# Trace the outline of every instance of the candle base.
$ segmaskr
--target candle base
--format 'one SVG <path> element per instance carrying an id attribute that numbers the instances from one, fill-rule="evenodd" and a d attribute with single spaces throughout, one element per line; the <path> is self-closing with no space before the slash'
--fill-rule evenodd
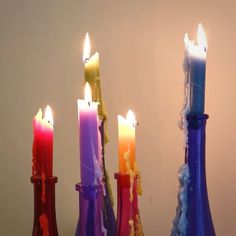
<path id="1" fill-rule="evenodd" d="M 131 235 L 140 236 L 144 235 L 143 232 L 140 217 L 138 206 L 137 182 L 138 177 L 136 175 L 132 180 L 129 175 L 120 175 L 122 174 L 116 172 L 115 177 L 117 180 L 117 224 L 116 235 L 119 236 L 127 236 Z"/>
<path id="2" fill-rule="evenodd" d="M 95 185 L 91 186 L 80 184 L 76 184 L 76 190 L 79 191 L 79 218 L 75 235 L 78 236 L 102 236 L 106 235 L 106 230 L 103 225 L 102 203 L 103 193 L 103 188 L 102 184 Z"/>
<path id="3" fill-rule="evenodd" d="M 34 220 L 32 236 L 58 236 L 57 224 L 56 220 L 55 199 L 55 183 L 57 183 L 58 179 L 57 177 L 53 177 L 42 179 L 42 177 L 40 176 L 32 176 L 31 181 L 34 185 Z"/>

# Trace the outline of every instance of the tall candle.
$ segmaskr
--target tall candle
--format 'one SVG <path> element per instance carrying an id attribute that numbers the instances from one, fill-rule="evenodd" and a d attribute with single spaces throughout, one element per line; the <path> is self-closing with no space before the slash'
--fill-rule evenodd
<path id="1" fill-rule="evenodd" d="M 118 115 L 118 139 L 119 159 L 119 172 L 124 175 L 125 174 L 129 174 L 130 170 L 135 171 L 136 164 L 135 161 L 135 128 L 136 122 L 134 114 L 131 110 L 129 110 L 125 119 L 122 115 Z"/>
<path id="2" fill-rule="evenodd" d="M 33 129 L 34 135 L 33 146 L 32 155 L 33 153 L 32 174 L 34 176 L 40 176 L 44 175 L 46 177 L 52 177 L 53 173 L 53 118 L 52 111 L 50 107 L 51 106 L 47 106 L 45 111 L 45 115 L 43 119 L 42 114 L 41 108 L 33 120 Z"/>
<path id="3" fill-rule="evenodd" d="M 205 34 L 203 28 L 201 24 L 199 24 L 198 29 L 198 33 L 197 44 L 194 44 L 194 41 L 190 41 L 187 34 L 185 36 L 185 40 L 184 38 L 186 50 L 187 68 L 187 70 L 189 82 L 189 109 L 188 113 L 195 114 L 203 114 L 204 112 L 205 94 L 205 79 L 206 61 L 206 57 L 207 43 Z"/>
<path id="4" fill-rule="evenodd" d="M 92 92 L 92 100 L 99 103 L 98 108 L 98 113 L 100 120 L 106 123 L 107 118 L 107 114 L 105 105 L 104 101 L 102 97 L 100 82 L 100 77 L 99 58 L 99 54 L 98 52 L 94 53 L 90 58 L 91 45 L 90 42 L 89 35 L 87 32 L 84 43 L 83 59 L 85 72 L 85 82 L 88 82 L 91 88 Z M 108 137 L 106 129 L 106 125 L 105 124 L 104 137 L 104 142 L 107 143 L 108 141 Z"/>
<path id="5" fill-rule="evenodd" d="M 99 139 L 100 135 L 98 131 L 98 126 L 97 103 L 92 101 L 91 89 L 88 83 L 86 83 L 85 88 L 85 100 L 78 100 L 78 123 L 79 129 L 80 151 L 80 159 L 81 179 L 81 183 L 87 185 L 94 185 L 100 183 L 101 179 L 101 148 L 99 144 L 100 143 Z"/>

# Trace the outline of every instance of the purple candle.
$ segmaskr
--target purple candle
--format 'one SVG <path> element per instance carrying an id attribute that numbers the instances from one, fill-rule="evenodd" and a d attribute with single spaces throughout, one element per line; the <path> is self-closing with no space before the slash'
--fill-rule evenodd
<path id="1" fill-rule="evenodd" d="M 79 129 L 80 151 L 80 161 L 81 179 L 81 183 L 87 185 L 95 185 L 101 182 L 101 154 L 100 156 L 101 149 L 100 144 L 101 144 L 100 140 L 100 135 L 98 129 L 98 120 L 97 109 L 98 103 L 92 101 L 91 91 L 90 87 L 88 83 L 86 83 L 85 88 L 85 99 L 83 100 L 78 99 L 78 125 Z"/>

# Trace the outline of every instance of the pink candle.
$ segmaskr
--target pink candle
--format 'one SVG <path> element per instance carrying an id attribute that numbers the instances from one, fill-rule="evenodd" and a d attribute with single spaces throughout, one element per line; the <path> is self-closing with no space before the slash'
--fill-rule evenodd
<path id="1" fill-rule="evenodd" d="M 33 146 L 32 155 L 33 153 L 32 175 L 35 176 L 41 176 L 50 177 L 54 174 L 52 174 L 53 164 L 53 119 L 52 112 L 50 106 L 47 106 L 45 111 L 45 115 L 43 119 L 42 114 L 41 108 L 33 120 L 33 129 L 34 135 Z"/>
<path id="2" fill-rule="evenodd" d="M 81 183 L 88 185 L 93 185 L 97 184 L 101 182 L 101 153 L 101 149 L 100 135 L 98 129 L 98 121 L 97 108 L 98 104 L 96 102 L 92 102 L 91 90 L 89 85 L 90 84 L 86 83 L 85 88 L 85 100 L 78 100 L 78 125 L 79 129 L 80 149 L 80 161 L 81 179 Z"/>

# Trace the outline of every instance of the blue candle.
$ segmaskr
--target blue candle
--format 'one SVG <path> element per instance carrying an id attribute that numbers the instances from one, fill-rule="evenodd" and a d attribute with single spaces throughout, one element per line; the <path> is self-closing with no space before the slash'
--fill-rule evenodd
<path id="1" fill-rule="evenodd" d="M 205 34 L 202 26 L 199 23 L 198 30 L 198 39 L 197 44 L 194 44 L 194 42 L 189 40 L 187 35 L 185 35 L 185 44 L 187 52 L 186 54 L 188 66 L 187 68 L 187 72 L 189 87 L 189 95 L 188 93 L 189 100 L 188 98 L 189 106 L 188 113 L 193 114 L 204 114 L 205 94 L 205 81 L 206 59 L 206 51 L 207 47 Z"/>
<path id="2" fill-rule="evenodd" d="M 205 64 L 206 66 L 205 60 L 203 60 L 196 58 L 192 57 L 189 61 L 189 66 L 190 86 L 190 113 L 193 114 L 204 114 L 205 88 Z"/>

